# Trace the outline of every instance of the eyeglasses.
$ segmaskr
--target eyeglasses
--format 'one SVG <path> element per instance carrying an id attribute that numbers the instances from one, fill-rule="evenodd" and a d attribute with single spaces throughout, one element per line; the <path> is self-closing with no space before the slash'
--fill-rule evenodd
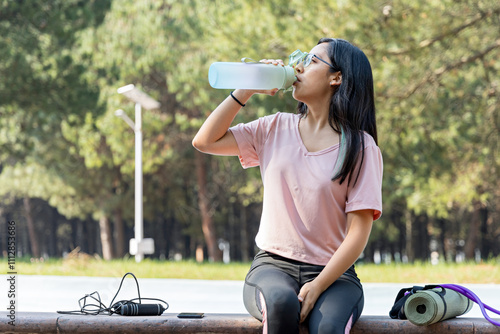
<path id="1" fill-rule="evenodd" d="M 334 70 L 336 70 L 334 66 L 314 54 L 305 53 L 299 50 L 295 50 L 289 57 L 289 66 L 295 67 L 296 66 L 301 63 L 303 63 L 303 67 L 305 68 L 305 67 L 309 66 L 312 61 L 313 58 L 316 58 L 330 67 Z"/>

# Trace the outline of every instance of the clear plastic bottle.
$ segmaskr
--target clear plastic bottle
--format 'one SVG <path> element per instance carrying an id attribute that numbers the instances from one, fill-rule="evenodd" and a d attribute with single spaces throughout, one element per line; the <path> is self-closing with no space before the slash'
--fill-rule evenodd
<path id="1" fill-rule="evenodd" d="M 208 76 L 210 85 L 214 88 L 221 89 L 288 89 L 296 80 L 294 67 L 286 66 L 260 63 L 231 62 L 215 62 L 210 66 Z"/>

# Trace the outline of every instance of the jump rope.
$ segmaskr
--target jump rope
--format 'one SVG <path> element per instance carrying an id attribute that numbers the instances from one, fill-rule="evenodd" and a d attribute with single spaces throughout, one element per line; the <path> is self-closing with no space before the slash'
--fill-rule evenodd
<path id="1" fill-rule="evenodd" d="M 495 309 L 494 308 L 483 303 L 477 295 L 470 290 L 462 286 L 454 284 L 440 284 L 439 286 L 455 291 L 461 294 L 478 304 L 485 319 L 494 325 L 500 327 L 500 322 L 492 319 L 486 312 L 486 309 L 496 314 L 500 315 L 500 311 Z"/>
<path id="2" fill-rule="evenodd" d="M 138 280 L 133 273 L 128 272 L 123 277 L 116 293 L 108 307 L 102 302 L 99 293 L 96 291 L 90 294 L 87 294 L 78 301 L 81 310 L 69 311 L 57 311 L 57 313 L 62 314 L 95 315 L 109 315 L 118 314 L 126 316 L 140 316 L 161 315 L 164 311 L 168 309 L 169 305 L 166 301 L 156 298 L 141 298 Z M 138 298 L 134 298 L 129 300 L 123 300 L 114 302 L 121 289 L 124 280 L 129 274 L 134 278 L 137 288 Z M 162 302 L 165 306 L 161 304 L 142 304 L 143 300 Z"/>

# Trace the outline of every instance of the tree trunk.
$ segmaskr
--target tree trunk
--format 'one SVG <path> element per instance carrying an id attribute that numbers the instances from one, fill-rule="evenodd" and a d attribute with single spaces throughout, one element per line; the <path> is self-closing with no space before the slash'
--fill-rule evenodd
<path id="1" fill-rule="evenodd" d="M 87 236 L 88 251 L 86 251 L 90 254 L 94 254 L 97 253 L 98 236 L 97 236 L 95 223 L 91 218 L 87 218 L 84 222 L 85 226 L 86 226 Z"/>
<path id="2" fill-rule="evenodd" d="M 241 228 L 240 226 L 241 240 L 242 255 L 241 259 L 243 262 L 247 262 L 250 260 L 249 255 L 249 242 L 247 220 L 247 208 L 243 205 L 241 205 L 240 209 L 241 211 L 240 216 Z"/>
<path id="3" fill-rule="evenodd" d="M 208 199 L 207 182 L 207 174 L 205 160 L 205 155 L 197 151 L 195 154 L 198 189 L 198 203 L 201 215 L 202 225 L 202 229 L 207 247 L 209 261 L 215 261 L 220 262 L 222 259 L 222 253 L 218 248 L 215 227 L 209 207 L 211 206 Z"/>
<path id="4" fill-rule="evenodd" d="M 470 260 L 474 259 L 475 255 L 475 250 L 479 247 L 477 246 L 478 240 L 478 236 L 480 231 L 481 221 L 481 211 L 482 205 L 478 202 L 473 203 L 473 211 L 469 229 L 467 235 L 465 243 L 464 251 L 466 259 Z"/>
<path id="5" fill-rule="evenodd" d="M 162 221 L 163 229 L 164 232 L 163 237 L 165 241 L 165 253 L 166 259 L 169 259 L 170 255 L 170 250 L 172 249 L 176 250 L 175 240 L 180 239 L 179 237 L 175 238 L 175 235 L 173 235 L 175 232 L 175 227 L 173 223 L 173 219 L 169 217 L 163 217 Z"/>
<path id="6" fill-rule="evenodd" d="M 410 210 L 406 208 L 405 215 L 406 237 L 406 255 L 408 259 L 408 262 L 412 263 L 414 260 L 413 237 L 412 228 L 413 230 L 413 218 Z"/>
<path id="7" fill-rule="evenodd" d="M 450 259 L 450 254 L 446 241 L 447 240 L 446 235 L 447 234 L 446 227 L 446 222 L 444 219 L 440 218 L 437 221 L 438 226 L 440 231 L 439 236 L 439 247 L 446 262 L 448 262 L 448 259 Z"/>
<path id="8" fill-rule="evenodd" d="M 50 211 L 51 211 L 51 215 L 50 222 L 48 222 L 49 227 L 48 238 L 48 252 L 49 256 L 54 257 L 59 256 L 57 245 L 57 223 L 59 216 L 57 209 L 52 207 Z"/>
<path id="9" fill-rule="evenodd" d="M 116 251 L 115 255 L 120 258 L 124 256 L 126 253 L 125 243 L 124 226 L 122 214 L 121 208 L 120 210 L 119 208 L 115 210 L 114 217 L 114 233 L 115 251 Z"/>
<path id="10" fill-rule="evenodd" d="M 84 241 L 83 227 L 83 223 L 78 219 L 73 219 L 71 220 L 72 230 L 72 241 L 71 248 L 74 249 L 78 247 L 79 247 L 80 251 L 84 251 L 82 249 L 82 245 Z"/>
<path id="11" fill-rule="evenodd" d="M 493 233 L 490 232 L 490 226 L 492 222 L 492 219 L 489 219 L 489 213 L 487 207 L 483 207 L 481 210 L 481 229 L 480 227 L 481 233 L 481 255 L 482 259 L 488 259 L 492 253 L 492 246 L 494 242 L 492 238 Z"/>
<path id="12" fill-rule="evenodd" d="M 100 234 L 102 249 L 103 258 L 106 260 L 111 260 L 113 257 L 113 248 L 111 234 L 111 228 L 110 223 L 107 216 L 103 215 L 102 215 L 99 220 Z"/>
<path id="13" fill-rule="evenodd" d="M 414 253 L 414 258 L 420 260 L 426 261 L 430 259 L 430 255 L 429 246 L 430 241 L 428 228 L 429 224 L 429 219 L 426 214 L 421 214 L 415 217 L 415 222 L 414 226 L 416 231 L 416 241 L 413 245 Z"/>
<path id="14" fill-rule="evenodd" d="M 24 197 L 23 201 L 25 210 L 26 212 L 26 218 L 29 237 L 31 250 L 32 254 L 33 257 L 38 258 L 40 257 L 40 250 L 36 231 L 32 213 L 31 206 L 31 201 L 29 197 Z"/>

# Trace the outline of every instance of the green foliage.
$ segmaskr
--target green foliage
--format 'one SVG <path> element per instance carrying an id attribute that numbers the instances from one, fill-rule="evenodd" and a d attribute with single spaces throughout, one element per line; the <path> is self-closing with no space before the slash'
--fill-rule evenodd
<path id="1" fill-rule="evenodd" d="M 256 1 L 195 0 L 173 1 L 100 1 L 55 0 L 34 2 L 4 1 L 0 3 L 0 164 L 0 195 L 7 199 L 29 196 L 43 198 L 67 217 L 99 217 L 120 210 L 126 223 L 131 224 L 133 215 L 134 131 L 113 113 L 121 107 L 132 119 L 134 104 L 116 93 L 116 88 L 132 83 L 162 103 L 160 110 L 143 111 L 144 216 L 148 223 L 168 218 L 194 239 L 200 238 L 196 175 L 191 139 L 208 114 L 229 92 L 211 89 L 207 79 L 208 66 L 214 61 L 237 61 L 241 58 L 285 58 L 296 49 L 308 50 L 323 36 L 341 37 L 351 41 L 365 51 L 372 64 L 375 81 L 379 142 L 384 158 L 384 217 L 374 229 L 374 239 L 395 243 L 401 233 L 401 226 L 387 213 L 407 210 L 433 218 L 445 218 L 456 222 L 477 203 L 488 209 L 492 217 L 497 217 L 500 198 L 498 179 L 500 168 L 499 142 L 499 20 L 500 8 L 495 1 L 409 1 Z M 222 237 L 229 238 L 228 223 L 242 210 L 260 202 L 262 191 L 258 169 L 242 170 L 235 158 L 210 158 L 208 179 L 213 213 Z M 279 93 L 276 97 L 255 96 L 234 121 L 245 122 L 277 111 L 294 112 L 296 103 L 289 93 Z M 462 234 L 466 225 L 459 225 Z"/>
<path id="2" fill-rule="evenodd" d="M 71 127 L 89 129 L 88 119 L 103 112 L 102 106 L 98 102 L 99 90 L 84 77 L 89 67 L 88 59 L 81 58 L 76 51 L 79 32 L 101 23 L 109 7 L 110 1 L 42 1 L 34 3 L 13 1 L 5 1 L 1 3 L 0 17 L 0 47 L 1 51 L 0 74 L 3 79 L 0 85 L 0 126 L 2 130 L 0 163 L 5 166 L 1 177 L 6 181 L 1 186 L 12 196 L 27 196 L 44 198 L 70 217 L 82 217 L 93 211 L 88 207 L 89 195 L 82 195 L 93 182 L 84 182 L 82 176 L 87 173 L 85 162 L 77 148 L 65 136 L 72 132 Z"/>

